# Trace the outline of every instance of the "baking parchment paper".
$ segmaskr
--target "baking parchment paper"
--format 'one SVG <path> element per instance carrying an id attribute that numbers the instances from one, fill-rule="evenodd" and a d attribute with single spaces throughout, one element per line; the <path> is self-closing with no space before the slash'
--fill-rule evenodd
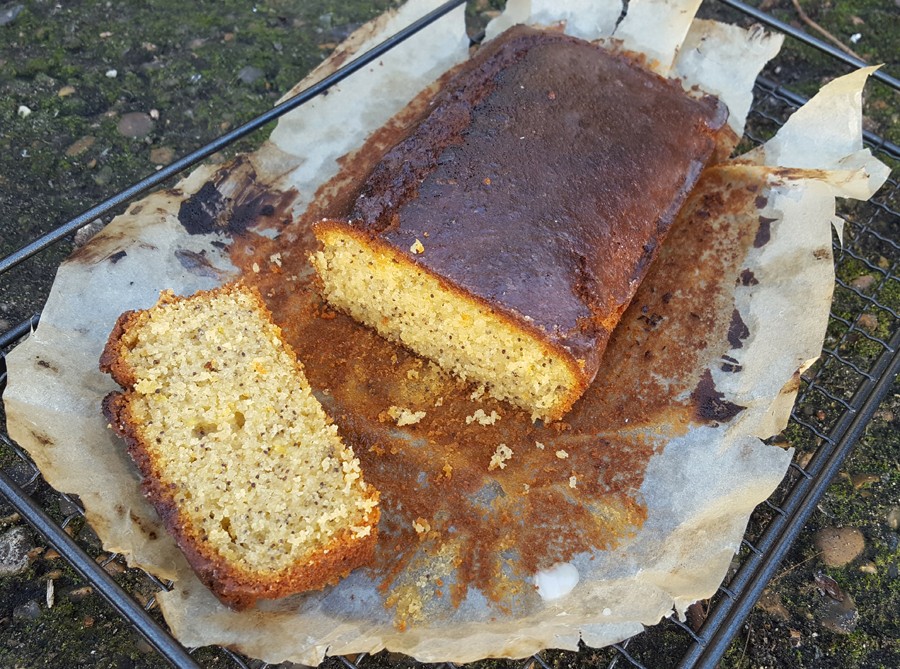
<path id="1" fill-rule="evenodd" d="M 645 397 L 624 397 L 617 406 L 619 422 L 588 436 L 611 446 L 637 438 L 650 449 L 634 488 L 626 491 L 632 509 L 598 502 L 598 514 L 621 520 L 622 530 L 607 547 L 579 552 L 551 572 L 569 575 L 538 593 L 529 574 L 503 575 L 520 586 L 507 602 L 494 600 L 470 586 L 457 606 L 427 595 L 438 575 L 453 583 L 452 560 L 426 555 L 390 582 L 392 588 L 415 596 L 390 601 L 379 574 L 360 569 L 334 588 L 236 613 L 224 607 L 198 582 L 140 493 L 135 469 L 99 414 L 100 399 L 115 386 L 96 369 L 99 354 L 115 319 L 124 310 L 152 306 L 163 288 L 185 295 L 246 274 L 276 272 L 228 251 L 228 245 L 249 230 L 287 255 L 303 234 L 283 221 L 302 216 L 312 201 L 328 197 L 360 147 L 442 74 L 468 56 L 461 8 L 397 48 L 379 62 L 281 120 L 266 146 L 224 168 L 200 167 L 174 189 L 138 201 L 62 265 L 37 332 L 8 356 L 9 384 L 4 397 L 10 434 L 30 452 L 51 486 L 81 496 L 88 518 L 108 550 L 124 553 L 129 563 L 176 582 L 173 591 L 157 596 L 173 633 L 186 645 L 223 644 L 269 662 L 292 661 L 316 665 L 325 655 L 391 649 L 423 660 L 464 662 L 490 656 L 522 657 L 546 647 L 575 649 L 580 639 L 592 647 L 617 642 L 715 592 L 739 543 L 750 513 L 780 482 L 792 454 L 759 441 L 783 429 L 796 393 L 799 373 L 819 355 L 833 284 L 831 241 L 835 196 L 867 199 L 887 176 L 887 170 L 862 148 L 860 100 L 866 70 L 830 83 L 763 148 L 709 171 L 690 200 L 673 235 L 624 320 L 606 378 L 595 383 L 608 397 L 632 391 L 615 385 L 615 379 L 634 378 L 671 394 L 673 411 L 650 412 Z M 720 95 L 732 109 L 731 127 L 741 134 L 753 79 L 781 43 L 776 37 L 704 21 L 691 21 L 695 2 L 631 0 L 628 16 L 617 27 L 618 3 L 513 1 L 487 34 L 516 21 L 561 25 L 574 34 L 647 53 L 653 67 Z M 437 5 L 429 0 L 415 0 L 362 28 L 310 77 L 317 79 Z M 588 442 L 577 421 L 591 414 L 584 406 L 574 412 L 573 429 L 546 446 L 565 445 L 573 455 Z M 524 444 L 510 444 L 514 453 L 499 481 L 523 458 Z M 299 271 L 280 277 L 308 291 L 308 276 Z"/>

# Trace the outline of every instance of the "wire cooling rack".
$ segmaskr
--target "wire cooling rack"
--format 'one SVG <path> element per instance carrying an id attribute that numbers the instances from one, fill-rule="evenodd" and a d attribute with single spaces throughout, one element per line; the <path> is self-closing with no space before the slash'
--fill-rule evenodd
<path id="1" fill-rule="evenodd" d="M 900 367 L 900 315 L 895 296 L 900 288 L 900 187 L 893 177 L 870 202 L 844 206 L 837 212 L 847 220 L 843 245 L 835 247 L 836 271 L 835 304 L 844 305 L 840 313 L 832 312 L 822 359 L 805 374 L 788 431 L 798 454 L 779 490 L 754 512 L 733 569 L 713 599 L 701 605 L 702 613 L 683 623 L 673 617 L 624 642 L 579 659 L 593 666 L 652 668 L 658 665 L 662 647 L 666 666 L 714 668 L 848 454 L 891 387 Z M 153 614 L 156 603 L 152 593 L 166 588 L 168 584 L 140 571 L 141 584 L 126 591 L 110 574 L 109 565 L 123 559 L 111 554 L 98 563 L 65 530 L 84 516 L 77 500 L 48 488 L 32 460 L 4 431 L 0 431 L 0 449 L 12 454 L 14 465 L 0 470 L 0 490 L 16 510 L 142 635 L 159 654 L 176 667 L 231 666 L 243 669 L 264 669 L 269 665 L 243 657 L 227 649 L 187 649 L 174 640 Z M 59 241 L 91 221 L 155 187 L 290 110 L 315 97 L 463 2 L 452 0 L 301 94 L 177 161 L 0 260 L 0 275 Z M 770 137 L 805 100 L 767 77 L 758 78 L 746 138 L 757 144 Z M 719 0 L 755 20 L 855 67 L 864 64 L 839 50 L 737 0 Z M 39 313 L 0 335 L 0 392 L 6 385 L 5 353 L 39 323 Z M 509 665 L 523 669 L 545 669 L 578 661 L 571 652 L 546 651 Z M 381 655 L 329 658 L 325 666 L 364 669 L 398 663 L 397 657 Z M 900 160 L 900 147 L 867 132 L 864 139 L 876 155 L 894 164 Z M 60 523 L 48 516 L 49 499 L 66 512 Z M 875 78 L 899 91 L 900 80 L 879 71 Z M 875 279 L 866 287 L 846 278 L 861 272 Z M 880 325 L 877 333 L 871 330 L 872 315 Z M 417 663 L 399 659 L 404 666 Z M 862 338 L 868 345 L 856 346 Z"/>

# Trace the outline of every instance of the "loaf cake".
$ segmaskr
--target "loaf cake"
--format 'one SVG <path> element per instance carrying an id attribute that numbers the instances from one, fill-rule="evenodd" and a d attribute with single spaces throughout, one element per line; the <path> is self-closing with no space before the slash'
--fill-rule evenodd
<path id="1" fill-rule="evenodd" d="M 315 232 L 322 249 L 311 256 L 324 296 L 331 305 L 461 377 L 485 385 L 492 395 L 530 411 L 533 419 L 556 420 L 562 417 L 593 380 L 612 330 L 629 303 L 681 205 L 716 148 L 728 112 L 715 98 L 687 95 L 679 84 L 648 72 L 624 56 L 567 35 L 518 26 L 487 45 L 436 94 L 427 114 L 404 140 L 388 151 L 362 184 L 351 209 L 316 223 Z"/>
<path id="2" fill-rule="evenodd" d="M 302 368 L 255 289 L 229 283 L 224 287 L 183 298 L 165 291 L 154 308 L 122 314 L 111 333 L 99 365 L 125 389 L 107 396 L 102 407 L 111 426 L 124 438 L 142 477 L 142 488 L 201 580 L 227 605 L 243 610 L 258 601 L 326 587 L 373 557 L 379 513 L 377 492 L 364 481 L 352 450 L 344 445 L 308 386 Z"/>

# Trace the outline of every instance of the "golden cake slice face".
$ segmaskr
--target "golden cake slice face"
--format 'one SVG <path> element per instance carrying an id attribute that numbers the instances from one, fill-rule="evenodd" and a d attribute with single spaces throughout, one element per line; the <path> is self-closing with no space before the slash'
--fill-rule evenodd
<path id="1" fill-rule="evenodd" d="M 152 309 L 122 314 L 101 357 L 101 369 L 109 372 L 125 391 L 107 396 L 103 409 L 113 428 L 124 438 L 142 476 L 143 489 L 202 581 L 226 604 L 244 609 L 260 599 L 281 597 L 305 590 L 322 589 L 372 558 L 379 514 L 376 490 L 365 483 L 352 450 L 344 445 L 308 386 L 303 371 L 255 289 L 233 284 L 184 299 L 165 292 Z"/>
<path id="2" fill-rule="evenodd" d="M 465 379 L 486 384 L 492 395 L 514 403 L 546 421 L 561 419 L 594 378 L 609 336 L 636 291 L 687 194 L 714 153 L 728 113 L 716 99 L 687 96 L 678 84 L 646 71 L 627 58 L 563 34 L 516 27 L 487 45 L 437 94 L 426 115 L 406 139 L 390 150 L 363 183 L 352 210 L 318 223 L 315 232 L 324 250 L 311 257 L 329 303 Z"/>

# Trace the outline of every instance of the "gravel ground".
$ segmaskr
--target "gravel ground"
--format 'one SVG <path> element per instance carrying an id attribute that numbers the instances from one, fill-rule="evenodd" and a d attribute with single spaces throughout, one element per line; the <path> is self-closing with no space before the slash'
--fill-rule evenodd
<path id="1" fill-rule="evenodd" d="M 267 108 L 357 26 L 384 10 L 391 3 L 356 0 L 261 0 L 254 5 L 234 0 L 186 3 L 169 0 L 109 2 L 94 0 L 66 3 L 32 0 L 0 5 L 0 256 Z M 900 667 L 900 632 L 895 611 L 900 610 L 900 494 L 900 387 L 895 385 L 723 660 L 721 667 Z M 9 508 L 0 503 L 0 667 L 161 667 L 166 663 Z M 900 43 L 896 0 L 803 2 L 806 15 L 871 62 L 886 62 L 896 76 Z M 0 278 L 0 333 L 40 309 L 57 263 L 72 250 L 69 239 Z M 807 49 L 791 47 L 768 72 L 798 93 L 811 94 L 823 81 L 847 70 Z M 146 602 L 155 589 L 144 577 L 103 552 L 92 530 L 75 516 L 66 529 L 138 599 Z M 900 143 L 900 99 L 882 85 L 867 88 L 866 128 Z M 675 630 L 637 639 L 631 647 L 648 667 L 673 667 L 684 649 L 683 634 Z M 876 291 L 881 302 L 900 311 L 898 281 L 879 287 L 870 269 L 848 260 L 839 267 L 843 279 L 864 293 Z M 880 350 L 864 337 L 849 336 L 839 323 L 829 332 L 830 344 L 865 367 Z M 547 652 L 543 659 L 553 667 L 585 667 L 608 663 L 614 654 L 586 649 L 579 654 Z M 37 480 L 27 490 L 59 521 L 72 516 L 74 508 Z M 840 406 L 813 398 L 803 405 L 804 415 L 824 429 L 833 424 Z M 867 310 L 858 323 L 869 332 L 884 338 L 898 327 L 890 313 Z M 835 313 L 854 319 L 865 309 L 851 291 L 837 291 Z M 813 31 L 788 0 L 764 0 L 768 11 Z M 30 472 L 8 448 L 0 444 L 0 466 L 25 484 Z M 810 433 L 796 429 L 785 434 L 802 458 L 818 446 Z M 197 655 L 205 667 L 235 666 L 221 650 L 204 648 Z M 265 130 L 211 159 L 218 163 L 263 141 Z M 868 257 L 897 273 L 890 246 L 867 249 Z M 470 5 L 473 32 L 499 3 L 481 2 Z M 737 16 L 709 1 L 701 12 L 733 19 Z M 403 663 L 400 657 L 383 656 L 362 666 Z M 897 239 L 896 219 L 881 231 Z M 841 387 L 846 381 L 837 377 L 828 386 Z"/>

